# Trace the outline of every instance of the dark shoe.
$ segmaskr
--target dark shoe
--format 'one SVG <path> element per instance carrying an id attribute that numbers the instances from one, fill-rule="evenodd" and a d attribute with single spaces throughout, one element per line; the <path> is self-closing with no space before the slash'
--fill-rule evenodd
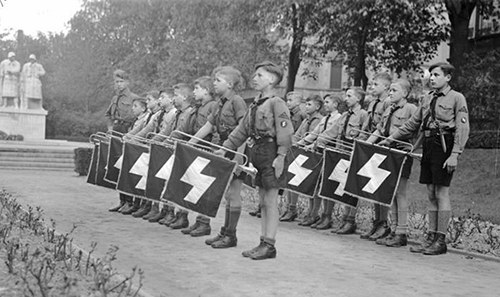
<path id="1" fill-rule="evenodd" d="M 269 244 L 264 242 L 262 247 L 259 248 L 254 252 L 250 254 L 250 258 L 254 260 L 258 260 L 269 259 L 275 258 L 277 254 L 277 251 L 274 245 Z"/>
<path id="2" fill-rule="evenodd" d="M 283 221 L 282 219 L 288 215 L 290 211 L 289 209 L 285 209 L 287 210 L 279 217 L 279 221 Z"/>
<path id="3" fill-rule="evenodd" d="M 376 241 L 378 239 L 383 238 L 387 236 L 391 233 L 391 229 L 388 226 L 386 220 L 379 225 L 379 227 L 376 232 L 369 237 L 368 240 L 372 241 Z"/>
<path id="4" fill-rule="evenodd" d="M 134 203 L 131 207 L 124 211 L 122 211 L 120 212 L 124 215 L 130 215 L 135 212 L 139 210 L 140 207 L 138 203 L 134 202 Z"/>
<path id="5" fill-rule="evenodd" d="M 166 225 L 167 223 L 175 218 L 175 209 L 174 207 L 166 206 L 167 210 L 167 213 L 165 217 L 158 222 L 158 223 L 162 225 Z"/>
<path id="6" fill-rule="evenodd" d="M 182 233 L 187 235 L 189 234 L 198 227 L 200 223 L 199 224 L 199 220 L 195 220 L 197 221 L 192 225 L 188 227 L 181 230 Z"/>
<path id="7" fill-rule="evenodd" d="M 376 244 L 381 245 L 386 245 L 386 243 L 387 241 L 392 239 L 395 235 L 396 234 L 391 232 L 388 236 L 380 238 L 378 238 L 375 242 Z"/>
<path id="8" fill-rule="evenodd" d="M 338 231 L 336 233 L 340 235 L 343 235 L 354 234 L 356 229 L 356 224 L 351 222 L 346 222 L 342 228 Z"/>
<path id="9" fill-rule="evenodd" d="M 125 202 L 124 201 L 120 201 L 120 203 L 119 204 L 115 206 L 110 208 L 108 211 L 111 212 L 119 212 L 117 211 L 125 205 Z"/>
<path id="10" fill-rule="evenodd" d="M 179 212 L 177 212 L 172 218 L 164 223 L 164 225 L 168 227 L 175 223 L 180 217 L 181 213 Z"/>
<path id="11" fill-rule="evenodd" d="M 148 221 L 152 223 L 157 223 L 167 215 L 167 208 L 165 207 L 163 207 L 161 211 L 155 216 L 151 217 Z"/>
<path id="12" fill-rule="evenodd" d="M 321 219 L 311 225 L 310 224 L 310 228 L 311 228 L 315 229 L 318 225 L 322 224 L 326 218 L 327 217 L 323 214 L 321 214 L 320 218 Z"/>
<path id="13" fill-rule="evenodd" d="M 212 248 L 217 248 L 215 249 L 224 248 L 236 247 L 237 245 L 237 240 L 236 236 L 228 236 L 226 230 L 226 235 L 221 239 L 211 244 Z"/>
<path id="14" fill-rule="evenodd" d="M 326 230 L 331 228 L 332 226 L 332 220 L 331 216 L 327 216 L 323 221 L 322 223 L 316 226 L 316 229 L 319 230 Z"/>
<path id="15" fill-rule="evenodd" d="M 445 254 L 447 251 L 447 246 L 445 240 L 445 234 L 441 233 L 436 233 L 436 240 L 428 247 L 423 250 L 423 254 L 426 255 L 436 255 Z"/>
<path id="16" fill-rule="evenodd" d="M 157 205 L 153 205 L 149 213 L 142 217 L 143 218 L 141 219 L 148 220 L 153 217 L 157 215 L 159 212 L 159 207 Z"/>
<path id="17" fill-rule="evenodd" d="M 144 216 L 149 213 L 151 209 L 151 205 L 147 206 L 148 205 L 145 205 L 137 211 L 133 213 L 132 214 L 133 217 L 139 218 Z"/>
<path id="18" fill-rule="evenodd" d="M 225 227 L 221 227 L 221 230 L 219 234 L 216 234 L 218 235 L 214 237 L 206 240 L 205 242 L 207 245 L 211 245 L 215 242 L 220 240 L 224 237 L 225 231 Z"/>
<path id="19" fill-rule="evenodd" d="M 360 237 L 362 239 L 367 239 L 371 236 L 377 231 L 379 227 L 383 222 L 378 221 L 374 221 L 372 224 L 371 228 L 367 231 L 361 234 Z"/>
<path id="20" fill-rule="evenodd" d="M 259 245 L 255 247 L 250 250 L 244 251 L 242 253 L 243 257 L 249 257 L 258 250 L 264 247 L 265 244 L 263 240 L 261 240 Z"/>
<path id="21" fill-rule="evenodd" d="M 197 228 L 190 232 L 190 235 L 193 237 L 197 237 L 209 235 L 211 234 L 211 227 L 209 223 L 200 222 Z"/>
<path id="22" fill-rule="evenodd" d="M 307 216 L 303 217 L 298 224 L 299 226 L 303 226 L 304 223 L 307 222 L 310 217 L 309 216 L 308 214 Z"/>
<path id="23" fill-rule="evenodd" d="M 118 212 L 123 214 L 124 213 L 128 213 L 129 210 L 133 208 L 133 205 L 130 201 L 129 203 L 125 203 L 125 205 L 121 208 L 118 210 Z"/>
<path id="24" fill-rule="evenodd" d="M 414 253 L 421 253 L 427 248 L 432 245 L 436 238 L 436 233 L 434 232 L 428 232 L 425 236 L 423 242 L 417 246 L 411 246 L 409 250 Z"/>
<path id="25" fill-rule="evenodd" d="M 405 234 L 397 234 L 392 237 L 393 238 L 386 237 L 385 245 L 389 247 L 397 247 L 406 246 L 407 244 L 407 235 Z"/>
<path id="26" fill-rule="evenodd" d="M 257 218 L 261 218 L 261 212 L 259 209 L 259 211 L 256 215 Z"/>
<path id="27" fill-rule="evenodd" d="M 180 229 L 185 228 L 189 226 L 188 213 L 182 212 L 179 217 L 175 222 L 170 225 L 170 228 L 175 229 Z"/>
<path id="28" fill-rule="evenodd" d="M 259 206 L 256 210 L 250 212 L 248 213 L 252 216 L 258 216 L 256 215 L 260 214 L 261 210 Z"/>
<path id="29" fill-rule="evenodd" d="M 322 218 L 318 216 L 314 217 L 309 217 L 306 222 L 304 222 L 303 221 L 302 226 L 307 227 L 308 227 L 319 221 Z"/>
<path id="30" fill-rule="evenodd" d="M 346 222 L 342 220 L 343 221 L 339 221 L 335 224 L 332 224 L 332 228 L 331 233 L 337 233 L 340 229 L 341 231 L 342 227 L 346 224 Z"/>

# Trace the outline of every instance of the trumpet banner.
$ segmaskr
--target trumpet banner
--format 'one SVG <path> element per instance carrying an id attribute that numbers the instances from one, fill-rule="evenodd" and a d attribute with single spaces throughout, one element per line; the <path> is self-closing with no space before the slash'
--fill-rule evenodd
<path id="1" fill-rule="evenodd" d="M 176 143 L 174 155 L 174 160 L 171 175 L 166 184 L 166 187 L 162 199 L 175 203 L 181 207 L 192 210 L 210 217 L 215 217 L 222 198 L 228 186 L 237 165 L 237 163 L 227 159 L 182 143 Z"/>
<path id="2" fill-rule="evenodd" d="M 173 155 L 174 149 L 169 147 L 152 143 L 150 147 L 150 154 L 149 165 L 146 184 L 145 195 L 148 198 L 156 200 L 160 200 L 163 191 L 167 180 L 168 180 L 171 174 L 174 157 L 173 159 Z"/>
<path id="3" fill-rule="evenodd" d="M 90 184 L 96 185 L 96 181 L 97 165 L 99 154 L 99 145 L 95 142 L 92 155 L 90 165 L 87 176 L 87 178 L 86 182 Z"/>
<path id="4" fill-rule="evenodd" d="M 104 177 L 105 180 L 114 184 L 117 183 L 121 166 L 122 157 L 123 149 L 123 143 L 121 139 L 111 135 L 110 140 L 109 149 L 107 159 L 106 173 Z"/>
<path id="5" fill-rule="evenodd" d="M 355 141 L 353 153 L 345 187 L 345 191 L 354 196 L 379 204 L 390 206 L 394 197 L 395 197 L 401 174 L 403 165 L 407 157 L 407 153 L 402 151 L 370 144 L 365 142 Z"/>
<path id="6" fill-rule="evenodd" d="M 320 187 L 319 193 L 319 197 L 341 203 L 349 206 L 356 207 L 358 202 L 358 199 L 346 193 L 344 189 L 347 179 L 347 174 L 350 164 L 350 156 L 328 148 L 324 150 L 323 165 L 323 176 Z"/>
<path id="7" fill-rule="evenodd" d="M 287 167 L 288 171 L 286 188 L 293 192 L 311 197 L 313 196 L 321 173 L 322 155 L 318 153 L 304 150 L 303 148 L 293 146 L 289 151 L 287 155 Z"/>
<path id="8" fill-rule="evenodd" d="M 105 180 L 104 177 L 106 172 L 107 160 L 108 152 L 109 148 L 109 144 L 105 142 L 101 141 L 98 146 L 99 147 L 98 151 L 99 151 L 97 160 L 96 169 L 96 173 L 95 184 L 106 188 L 115 189 L 116 185 Z"/>
<path id="9" fill-rule="evenodd" d="M 146 182 L 149 162 L 149 147 L 142 145 L 128 142 L 124 142 L 123 149 L 123 159 L 117 185 L 117 190 L 123 193 L 134 196 L 145 197 Z"/>

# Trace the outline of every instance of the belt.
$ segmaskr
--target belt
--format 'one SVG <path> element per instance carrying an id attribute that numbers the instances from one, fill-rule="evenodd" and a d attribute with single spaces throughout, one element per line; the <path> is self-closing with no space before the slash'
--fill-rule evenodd
<path id="1" fill-rule="evenodd" d="M 271 143 L 276 141 L 277 140 L 273 137 L 267 136 L 259 137 L 261 136 L 251 136 L 248 142 L 247 141 L 247 146 L 251 148 L 252 147 L 256 144 Z"/>
<path id="2" fill-rule="evenodd" d="M 452 134 L 452 132 L 451 131 L 436 129 L 432 129 L 428 130 L 424 130 L 424 136 L 428 138 L 429 137 L 433 137 L 437 135 L 443 135 Z"/>

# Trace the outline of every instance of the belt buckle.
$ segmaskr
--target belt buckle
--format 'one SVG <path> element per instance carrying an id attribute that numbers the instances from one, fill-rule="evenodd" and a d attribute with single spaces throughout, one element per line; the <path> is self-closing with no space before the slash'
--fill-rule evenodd
<path id="1" fill-rule="evenodd" d="M 247 141 L 247 145 L 250 149 L 251 148 L 255 145 L 255 139 L 251 137 L 251 139 L 250 137 Z"/>

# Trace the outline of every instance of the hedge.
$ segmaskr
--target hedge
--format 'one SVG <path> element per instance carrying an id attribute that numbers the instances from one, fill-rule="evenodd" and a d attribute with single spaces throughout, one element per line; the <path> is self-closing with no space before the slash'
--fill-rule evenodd
<path id="1" fill-rule="evenodd" d="M 91 148 L 75 148 L 74 151 L 75 159 L 74 157 L 75 167 L 75 172 L 77 172 L 80 176 L 84 176 L 88 174 L 88 171 L 90 166 L 92 155 L 93 149 Z"/>

